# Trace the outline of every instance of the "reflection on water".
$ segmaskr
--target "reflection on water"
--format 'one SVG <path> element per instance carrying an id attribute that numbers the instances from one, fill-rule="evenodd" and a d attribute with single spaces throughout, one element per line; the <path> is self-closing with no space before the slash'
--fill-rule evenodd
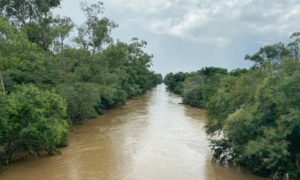
<path id="1" fill-rule="evenodd" d="M 0 179 L 7 180 L 30 180 L 37 179 L 50 180 L 54 179 L 89 180 L 178 180 L 257 180 L 262 179 L 255 176 L 230 168 L 225 168 L 211 162 L 210 152 L 206 135 L 203 129 L 204 125 L 204 118 L 202 110 L 178 104 L 182 100 L 177 96 L 169 93 L 165 91 L 165 86 L 161 85 L 144 96 L 138 97 L 131 100 L 124 106 L 109 111 L 104 115 L 94 120 L 89 121 L 83 125 L 75 127 L 73 133 L 70 137 L 68 148 L 61 149 L 63 155 L 51 157 L 43 157 L 28 161 L 14 164 L 6 171 L 0 175 Z"/>

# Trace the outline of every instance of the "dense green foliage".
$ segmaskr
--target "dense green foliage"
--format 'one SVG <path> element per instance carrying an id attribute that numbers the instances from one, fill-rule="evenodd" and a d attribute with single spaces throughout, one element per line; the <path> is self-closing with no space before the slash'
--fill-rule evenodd
<path id="1" fill-rule="evenodd" d="M 3 149 L 1 153 L 1 160 L 8 164 L 13 158 L 13 156 L 19 153 L 27 153 L 35 155 L 42 150 L 46 150 L 50 155 L 56 151 L 56 147 L 62 145 L 66 144 L 69 124 L 66 120 L 67 114 L 65 101 L 60 96 L 53 92 L 40 90 L 36 87 L 32 85 L 23 85 L 17 87 L 15 91 L 6 96 L 1 95 L 0 101 L 1 107 L 0 141 Z"/>
<path id="2" fill-rule="evenodd" d="M 239 69 L 228 72 L 226 70 L 218 68 L 205 68 L 199 71 L 191 73 L 168 74 L 165 79 L 168 89 L 177 93 L 176 89 L 180 89 L 179 94 L 183 95 L 183 102 L 188 104 L 206 109 L 207 120 L 206 129 L 207 133 L 211 136 L 211 147 L 213 151 L 214 160 L 224 163 L 231 163 L 249 170 L 257 174 L 264 176 L 271 176 L 275 179 L 279 179 L 287 174 L 291 177 L 300 177 L 300 95 L 300 63 L 298 57 L 298 45 L 299 41 L 298 37 L 299 33 L 294 33 L 292 37 L 293 41 L 287 47 L 283 43 L 262 47 L 260 51 L 251 56 L 247 54 L 246 59 L 254 61 L 255 65 L 249 69 Z M 177 78 L 183 75 L 184 74 L 184 78 Z"/>
<path id="3" fill-rule="evenodd" d="M 217 89 L 219 84 L 222 77 L 227 74 L 227 70 L 222 68 L 211 67 L 207 67 L 200 70 L 196 72 L 188 73 L 179 72 L 174 74 L 172 73 L 167 74 L 164 79 L 164 82 L 167 86 L 168 90 L 178 94 L 182 95 L 184 103 L 189 104 L 196 107 L 200 107 L 204 108 L 206 105 L 210 96 L 214 94 Z"/>
<path id="4" fill-rule="evenodd" d="M 177 94 L 182 94 L 183 92 L 183 84 L 188 75 L 187 73 L 180 72 L 178 73 L 174 73 L 176 74 L 171 73 L 167 74 L 164 79 L 164 82 L 167 86 L 168 90 L 169 90 Z"/>
<path id="5" fill-rule="evenodd" d="M 86 16 L 86 22 L 78 28 L 78 36 L 72 38 L 75 46 L 66 43 L 67 38 L 75 26 L 69 17 L 53 17 L 51 10 L 60 4 L 60 0 L 44 1 L 26 1 L 0 1 L 0 129 L 0 164 L 7 165 L 12 161 L 30 155 L 36 155 L 43 150 L 51 154 L 56 153 L 57 147 L 66 145 L 70 124 L 97 116 L 107 109 L 124 103 L 127 99 L 144 93 L 157 84 L 162 82 L 161 74 L 156 74 L 150 70 L 152 56 L 144 52 L 146 42 L 133 38 L 131 43 L 115 42 L 110 35 L 111 30 L 117 26 L 114 22 L 102 16 L 103 3 L 90 4 L 82 3 L 82 9 Z"/>

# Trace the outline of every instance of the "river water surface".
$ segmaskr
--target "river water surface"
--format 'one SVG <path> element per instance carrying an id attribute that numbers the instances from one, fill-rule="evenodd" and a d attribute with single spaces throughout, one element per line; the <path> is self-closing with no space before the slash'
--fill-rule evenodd
<path id="1" fill-rule="evenodd" d="M 128 101 L 124 106 L 108 111 L 105 115 L 75 127 L 73 132 L 70 136 L 68 147 L 61 150 L 62 155 L 50 157 L 47 156 L 14 164 L 0 175 L 1 180 L 106 180 L 259 180 L 262 178 L 257 177 L 233 168 L 226 168 L 218 165 L 211 162 L 211 158 L 208 140 L 203 128 L 205 119 L 202 110 L 179 104 L 182 99 L 176 95 L 166 92 L 164 85 L 160 85 L 147 94 Z"/>

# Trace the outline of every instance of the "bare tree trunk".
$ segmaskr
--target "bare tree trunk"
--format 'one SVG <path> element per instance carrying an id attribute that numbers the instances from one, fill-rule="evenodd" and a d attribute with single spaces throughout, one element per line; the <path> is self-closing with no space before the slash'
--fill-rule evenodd
<path id="1" fill-rule="evenodd" d="M 2 88 L 4 96 L 5 95 L 6 95 L 5 87 L 2 75 L 1 71 L 0 74 L 0 81 Z"/>
<path id="2" fill-rule="evenodd" d="M 298 44 L 296 48 L 295 59 L 298 60 L 299 60 L 298 55 L 299 57 L 299 48 Z"/>
<path id="3" fill-rule="evenodd" d="M 61 37 L 61 54 L 63 52 L 64 46 L 64 39 L 65 38 Z"/>

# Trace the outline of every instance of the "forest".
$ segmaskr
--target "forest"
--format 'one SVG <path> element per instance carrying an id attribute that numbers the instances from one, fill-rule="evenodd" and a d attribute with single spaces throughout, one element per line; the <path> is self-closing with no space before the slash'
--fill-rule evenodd
<path id="1" fill-rule="evenodd" d="M 81 3 L 81 8 L 85 15 L 85 23 L 76 26 L 69 17 L 54 16 L 51 12 L 60 5 L 60 0 L 24 1 L 1 0 L 0 5 L 0 167 L 4 168 L 14 161 L 38 155 L 45 152 L 50 155 L 59 154 L 58 147 L 67 146 L 67 138 L 73 124 L 80 123 L 85 120 L 104 114 L 107 109 L 124 104 L 127 99 L 144 93 L 156 85 L 162 82 L 162 76 L 153 72 L 150 68 L 153 56 L 145 52 L 146 42 L 135 38 L 128 43 L 113 39 L 110 34 L 118 25 L 103 15 L 104 11 L 103 3 L 89 4 L 85 2 Z"/>
<path id="2" fill-rule="evenodd" d="M 288 178 L 300 178 L 300 172 L 300 70 L 299 53 L 300 33 L 293 33 L 288 44 L 280 43 L 264 46 L 256 53 L 252 55 L 246 55 L 245 59 L 255 63 L 250 69 L 235 69 L 229 72 L 227 69 L 214 67 L 207 67 L 195 72 L 187 73 L 180 72 L 167 74 L 164 81 L 169 91 L 176 93 L 183 97 L 183 103 L 193 106 L 205 109 L 207 120 L 205 129 L 210 138 L 211 147 L 214 161 L 226 165 L 231 164 L 242 168 L 259 175 L 275 179 Z"/>

